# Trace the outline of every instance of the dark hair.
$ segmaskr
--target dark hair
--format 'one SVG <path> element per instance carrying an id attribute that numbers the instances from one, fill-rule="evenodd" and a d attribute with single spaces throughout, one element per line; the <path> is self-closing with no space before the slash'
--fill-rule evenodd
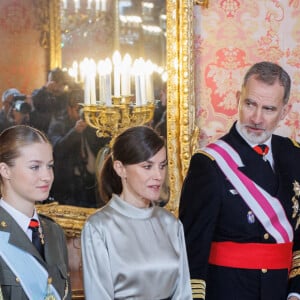
<path id="1" fill-rule="evenodd" d="M 272 85 L 278 80 L 280 84 L 284 87 L 284 96 L 283 100 L 284 104 L 287 104 L 289 99 L 291 86 L 291 80 L 289 75 L 282 67 L 277 64 L 270 62 L 264 61 L 255 64 L 252 66 L 250 68 L 245 75 L 243 83 L 243 88 L 246 85 L 249 78 L 254 75 L 256 80 L 258 80 L 270 85 Z"/>
<path id="2" fill-rule="evenodd" d="M 13 166 L 15 159 L 20 156 L 20 150 L 22 147 L 30 145 L 34 143 L 46 143 L 51 144 L 46 136 L 39 130 L 29 126 L 25 125 L 17 125 L 8 128 L 3 131 L 0 135 L 0 162 L 4 162 L 9 166 Z M 1 175 L 0 177 L 0 183 L 3 183 Z"/>
<path id="3" fill-rule="evenodd" d="M 152 157 L 164 147 L 165 143 L 163 137 L 159 136 L 151 127 L 145 126 L 135 126 L 123 131 L 120 135 L 116 137 L 111 150 L 111 154 L 107 157 L 103 165 L 99 178 L 99 190 L 102 200 L 106 202 L 110 199 L 113 193 L 117 194 L 121 194 L 123 188 L 122 187 L 121 178 L 118 176 L 113 167 L 113 161 L 121 161 L 123 165 L 130 165 L 139 163 L 147 160 Z"/>
<path id="4" fill-rule="evenodd" d="M 57 83 L 62 84 L 68 84 L 69 80 L 69 77 L 66 71 L 63 71 L 63 70 L 59 68 L 51 69 L 48 75 L 48 79 L 51 74 L 51 80 Z"/>
<path id="5" fill-rule="evenodd" d="M 84 91 L 81 89 L 73 89 L 75 90 L 71 90 L 68 94 L 67 97 L 68 101 L 67 99 L 68 106 L 73 107 L 79 104 L 79 103 L 83 103 L 84 99 Z"/>

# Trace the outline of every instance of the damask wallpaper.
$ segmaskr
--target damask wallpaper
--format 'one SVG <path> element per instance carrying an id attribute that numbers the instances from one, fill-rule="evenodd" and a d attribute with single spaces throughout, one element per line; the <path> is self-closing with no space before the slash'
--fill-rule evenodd
<path id="1" fill-rule="evenodd" d="M 0 98 L 5 90 L 13 87 L 18 89 L 25 94 L 31 94 L 32 90 L 40 87 L 45 83 L 47 72 L 47 50 L 40 46 L 40 38 L 41 34 L 40 21 L 41 16 L 37 14 L 36 6 L 33 5 L 38 1 L 30 0 L 0 0 L 0 40 L 1 44 L 0 59 Z"/>
<path id="2" fill-rule="evenodd" d="M 194 9 L 194 36 L 195 58 L 195 85 L 196 121 L 201 130 L 200 145 L 202 146 L 226 133 L 236 118 L 237 106 L 235 94 L 240 88 L 243 76 L 250 65 L 259 61 L 267 60 L 278 63 L 286 69 L 292 78 L 292 88 L 290 100 L 291 110 L 286 119 L 282 121 L 277 131 L 278 134 L 289 136 L 300 141 L 300 0 L 262 0 L 258 1 L 246 0 L 210 0 L 208 8 L 202 8 L 196 5 Z"/>

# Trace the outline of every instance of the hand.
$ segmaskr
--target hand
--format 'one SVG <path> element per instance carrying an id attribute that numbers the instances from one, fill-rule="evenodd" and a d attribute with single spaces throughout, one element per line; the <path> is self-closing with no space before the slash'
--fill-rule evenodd
<path id="1" fill-rule="evenodd" d="M 74 128 L 76 132 L 81 133 L 84 131 L 87 126 L 87 124 L 84 120 L 80 119 L 76 122 L 76 123 Z"/>

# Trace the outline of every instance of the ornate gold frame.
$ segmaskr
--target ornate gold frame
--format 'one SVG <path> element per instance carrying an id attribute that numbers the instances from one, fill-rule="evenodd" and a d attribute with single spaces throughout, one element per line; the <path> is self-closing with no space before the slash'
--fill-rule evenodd
<path id="1" fill-rule="evenodd" d="M 170 200 L 168 204 L 168 209 L 176 214 L 178 207 L 181 188 L 184 177 L 186 173 L 192 152 L 191 137 L 194 131 L 194 91 L 193 58 L 193 0 L 166 0 L 167 10 L 167 68 L 168 72 L 167 95 L 167 146 L 169 166 Z M 49 0 L 49 55 L 50 59 L 49 64 L 50 68 L 61 66 L 60 29 L 59 4 L 59 0 Z"/>

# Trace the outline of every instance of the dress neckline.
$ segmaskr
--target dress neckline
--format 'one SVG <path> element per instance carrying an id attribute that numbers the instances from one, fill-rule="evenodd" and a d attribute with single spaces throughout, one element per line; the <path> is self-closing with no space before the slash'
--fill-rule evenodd
<path id="1" fill-rule="evenodd" d="M 113 194 L 111 199 L 108 205 L 117 211 L 121 214 L 131 218 L 138 219 L 146 219 L 151 217 L 153 213 L 155 205 L 148 208 L 140 208 L 136 207 L 121 199 L 118 195 L 114 194 Z"/>

